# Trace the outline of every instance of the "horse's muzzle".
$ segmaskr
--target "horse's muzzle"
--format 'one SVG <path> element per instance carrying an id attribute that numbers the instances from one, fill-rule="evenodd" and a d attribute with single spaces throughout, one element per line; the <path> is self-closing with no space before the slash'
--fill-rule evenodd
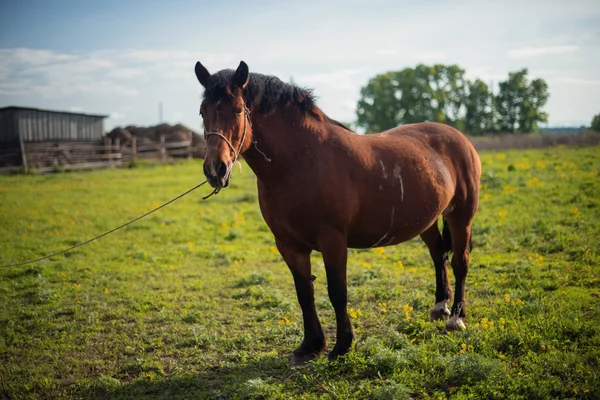
<path id="1" fill-rule="evenodd" d="M 208 182 L 213 188 L 226 188 L 229 184 L 230 178 L 229 169 L 225 163 L 221 162 L 216 170 L 212 164 L 209 168 L 205 162 L 203 169 Z"/>

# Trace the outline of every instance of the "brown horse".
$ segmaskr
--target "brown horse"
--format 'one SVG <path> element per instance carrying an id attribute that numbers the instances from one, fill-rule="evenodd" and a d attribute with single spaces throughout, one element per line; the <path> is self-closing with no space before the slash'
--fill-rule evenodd
<path id="1" fill-rule="evenodd" d="M 321 252 L 324 260 L 329 296 L 336 314 L 337 343 L 328 356 L 333 359 L 348 352 L 355 337 L 347 311 L 347 293 L 346 270 L 348 248 L 366 248 L 395 245 L 419 235 L 428 247 L 436 269 L 436 303 L 430 314 L 431 320 L 450 317 L 445 324 L 448 330 L 465 329 L 465 280 L 468 269 L 471 225 L 477 209 L 481 165 L 476 151 L 466 137 L 454 128 L 439 123 L 421 123 L 402 126 L 375 135 L 359 135 L 326 116 L 316 105 L 311 91 L 281 81 L 276 77 L 250 73 L 243 60 L 236 70 L 223 70 L 211 75 L 199 61 L 195 67 L 196 76 L 205 90 L 200 110 L 204 122 L 207 147 L 203 171 L 215 192 L 229 185 L 233 163 L 242 155 L 257 177 L 260 209 L 275 238 L 276 246 L 291 271 L 303 315 L 304 339 L 293 355 L 293 363 L 300 363 L 313 358 L 326 351 L 326 340 L 315 308 L 310 256 L 313 250 Z M 451 292 L 446 263 L 450 250 L 454 253 L 451 262 L 455 277 L 455 296 L 451 311 L 447 307 Z M 442 234 L 437 226 L 440 215 L 444 222 Z"/>

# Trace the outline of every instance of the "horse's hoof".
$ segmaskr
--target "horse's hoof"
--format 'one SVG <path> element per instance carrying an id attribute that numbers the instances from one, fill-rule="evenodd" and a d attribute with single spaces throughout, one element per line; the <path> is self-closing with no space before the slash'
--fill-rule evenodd
<path id="1" fill-rule="evenodd" d="M 308 353 L 310 354 L 293 354 L 291 358 L 291 366 L 292 368 L 301 367 L 306 365 L 312 360 L 317 358 L 319 354 L 312 353 Z"/>
<path id="2" fill-rule="evenodd" d="M 450 315 L 450 311 L 447 306 L 447 302 L 446 301 L 442 301 L 435 304 L 435 305 L 430 311 L 430 322 L 431 322 L 442 319 L 447 321 Z"/>
<path id="3" fill-rule="evenodd" d="M 455 315 L 446 322 L 446 329 L 449 331 L 462 331 L 466 330 L 466 326 L 461 318 Z"/>

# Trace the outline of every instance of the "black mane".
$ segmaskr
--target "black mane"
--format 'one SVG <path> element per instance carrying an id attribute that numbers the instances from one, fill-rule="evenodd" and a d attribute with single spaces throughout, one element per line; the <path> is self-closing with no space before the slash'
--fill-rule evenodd
<path id="1" fill-rule="evenodd" d="M 292 105 L 296 106 L 307 115 L 320 120 L 325 119 L 345 129 L 350 130 L 348 127 L 326 116 L 316 104 L 316 99 L 311 89 L 299 87 L 293 84 L 283 82 L 278 77 L 254 73 L 250 73 L 248 83 L 243 93 L 245 101 L 250 110 L 257 110 L 261 113 L 268 113 L 278 107 Z M 228 89 L 235 71 L 229 69 L 225 69 L 210 75 L 203 95 L 204 99 L 211 101 L 216 101 L 227 98 L 230 94 Z"/>

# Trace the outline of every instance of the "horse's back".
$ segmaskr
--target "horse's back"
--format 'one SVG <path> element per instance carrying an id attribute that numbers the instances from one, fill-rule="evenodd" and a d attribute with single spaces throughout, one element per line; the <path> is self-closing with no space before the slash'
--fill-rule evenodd
<path id="1" fill-rule="evenodd" d="M 421 123 L 408 124 L 391 129 L 380 134 L 380 135 L 400 140 L 405 139 L 421 143 L 441 156 L 448 159 L 455 164 L 461 164 L 465 167 L 469 167 L 474 175 L 477 175 L 477 180 L 479 180 L 481 165 L 479 157 L 475 149 L 467 137 L 462 133 L 456 129 L 448 125 L 432 122 L 425 122 Z"/>

